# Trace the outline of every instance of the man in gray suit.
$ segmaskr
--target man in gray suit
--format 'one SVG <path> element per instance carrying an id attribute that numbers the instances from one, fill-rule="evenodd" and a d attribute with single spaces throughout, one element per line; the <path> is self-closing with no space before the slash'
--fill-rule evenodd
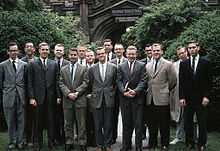
<path id="1" fill-rule="evenodd" d="M 168 150 L 170 135 L 170 129 L 169 125 L 170 121 L 170 93 L 174 88 L 177 82 L 177 78 L 176 75 L 175 70 L 172 63 L 162 58 L 163 51 L 162 49 L 162 45 L 156 43 L 152 45 L 152 48 L 154 60 L 154 61 L 146 65 L 148 82 L 147 97 L 146 103 L 149 107 L 148 108 L 148 114 L 150 115 L 148 120 L 149 134 L 150 134 L 149 141 L 149 145 L 143 148 L 145 149 L 149 149 L 157 147 L 158 143 L 157 144 L 158 127 L 160 128 L 161 142 L 162 149 L 163 151 L 167 151 Z"/>
<path id="2" fill-rule="evenodd" d="M 63 100 L 64 122 L 65 123 L 64 127 L 66 139 L 66 145 L 65 150 L 68 151 L 72 149 L 73 149 L 73 145 L 74 135 L 73 131 L 74 119 L 74 114 L 75 114 L 77 122 L 78 130 L 78 139 L 81 146 L 81 151 L 87 151 L 86 146 L 87 137 L 86 130 L 86 109 L 87 105 L 86 90 L 88 86 L 89 81 L 88 76 L 88 72 L 87 67 L 77 63 L 78 56 L 78 52 L 76 48 L 70 48 L 68 56 L 71 64 L 68 65 L 62 68 L 60 72 L 60 88 L 63 94 Z"/>
<path id="3" fill-rule="evenodd" d="M 33 147 L 33 136 L 34 138 L 33 133 L 34 124 L 33 115 L 33 111 L 32 106 L 28 103 L 27 103 L 26 107 L 26 111 L 27 115 L 26 113 L 25 124 L 25 136 L 26 142 L 28 147 Z M 21 60 L 27 63 L 28 63 L 38 58 L 34 56 L 35 48 L 33 43 L 29 41 L 27 42 L 26 42 L 24 50 L 26 54 L 27 55 L 22 58 L 21 59 Z"/>
<path id="4" fill-rule="evenodd" d="M 112 141 L 113 121 L 113 110 L 115 94 L 116 82 L 117 67 L 113 64 L 107 62 L 106 58 L 106 54 L 105 50 L 101 47 L 99 47 L 96 52 L 96 55 L 99 61 L 99 62 L 89 68 L 89 89 L 90 95 L 88 95 L 91 101 L 91 105 L 93 110 L 93 114 L 95 127 L 95 134 L 97 147 L 97 151 L 102 151 L 104 147 L 107 151 L 112 151 L 111 146 Z"/>
<path id="5" fill-rule="evenodd" d="M 146 58 L 141 59 L 140 62 L 142 62 L 146 64 L 151 63 L 149 62 L 153 61 L 152 51 L 151 46 L 151 44 L 147 44 L 145 47 L 145 51 L 144 52 L 146 56 Z"/>
<path id="6" fill-rule="evenodd" d="M 112 144 L 116 143 L 117 136 L 118 130 L 117 132 L 118 126 L 118 122 L 119 108 L 120 104 L 119 95 L 118 89 L 116 89 L 115 101 L 114 110 L 113 131 Z M 120 43 L 116 43 L 114 47 L 114 53 L 116 54 L 116 58 L 110 61 L 110 63 L 112 63 L 116 65 L 117 66 L 122 63 L 127 61 L 127 58 L 124 57 L 123 54 L 125 50 L 124 51 L 124 46 Z"/>
<path id="7" fill-rule="evenodd" d="M 57 104 L 55 108 L 55 141 L 56 145 L 60 146 L 61 145 L 65 143 L 65 139 L 64 124 L 64 119 L 62 103 L 58 104 Z M 64 47 L 62 44 L 56 44 L 56 47 L 55 45 L 54 50 L 55 60 L 58 65 L 59 72 L 60 70 L 60 69 L 70 63 L 69 62 L 69 61 L 63 58 L 64 54 L 65 54 Z"/>
<path id="8" fill-rule="evenodd" d="M 10 43 L 7 52 L 9 56 L 9 59 L 5 61 L 0 64 L 0 89 L 3 90 L 3 106 L 5 118 L 8 126 L 9 144 L 9 150 L 13 149 L 17 146 L 20 150 L 24 150 L 24 135 L 25 119 L 25 115 L 26 93 L 26 76 L 27 64 L 24 62 L 18 59 L 18 56 L 19 52 L 18 47 L 16 43 Z M 16 134 L 16 130 L 17 132 L 19 134 Z"/>
<path id="9" fill-rule="evenodd" d="M 142 137 L 143 115 L 143 103 L 144 105 L 143 91 L 146 85 L 146 71 L 145 64 L 140 62 L 136 61 L 137 53 L 137 48 L 134 46 L 129 46 L 126 51 L 126 54 L 128 61 L 123 63 L 118 66 L 117 77 L 117 86 L 120 94 L 119 99 L 120 97 L 120 103 L 122 116 L 123 128 L 123 148 L 120 149 L 120 151 L 126 151 L 131 149 L 131 144 L 132 146 L 131 139 L 134 127 L 136 135 L 135 138 L 136 151 L 142 151 Z"/>
<path id="10" fill-rule="evenodd" d="M 41 149 L 43 142 L 43 113 L 46 112 L 47 118 L 48 148 L 51 150 L 56 150 L 55 144 L 54 141 L 54 111 L 55 105 L 61 103 L 61 99 L 59 87 L 59 73 L 58 66 L 56 62 L 48 58 L 48 56 L 50 52 L 50 48 L 48 44 L 44 42 L 39 45 L 39 51 L 40 55 L 39 59 L 30 62 L 28 69 L 28 96 L 30 104 L 34 107 L 34 149 L 35 151 L 39 151 Z"/>

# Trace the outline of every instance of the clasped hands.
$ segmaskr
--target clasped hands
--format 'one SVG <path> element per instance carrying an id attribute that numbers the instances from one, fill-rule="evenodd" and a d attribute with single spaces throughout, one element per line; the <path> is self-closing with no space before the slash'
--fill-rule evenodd
<path id="1" fill-rule="evenodd" d="M 68 94 L 68 96 L 71 100 L 75 100 L 78 96 L 78 92 L 72 93 L 72 92 Z"/>
<path id="2" fill-rule="evenodd" d="M 135 97 L 136 93 L 135 91 L 129 88 L 127 89 L 130 91 L 124 92 L 124 96 L 129 97 L 127 98 L 131 98 Z"/>

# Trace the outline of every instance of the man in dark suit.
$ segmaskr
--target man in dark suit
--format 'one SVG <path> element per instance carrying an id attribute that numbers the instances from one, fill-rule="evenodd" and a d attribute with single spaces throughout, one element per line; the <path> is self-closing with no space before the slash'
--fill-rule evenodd
<path id="1" fill-rule="evenodd" d="M 103 147 L 104 148 L 108 151 L 112 151 L 111 146 L 112 141 L 113 121 L 113 108 L 115 100 L 114 101 L 115 96 L 116 82 L 117 67 L 113 64 L 110 63 L 106 61 L 106 53 L 104 49 L 99 47 L 96 52 L 96 55 L 99 61 L 98 63 L 89 68 L 89 81 L 90 81 L 89 85 L 90 99 L 93 112 L 94 121 L 95 125 L 95 134 L 97 147 L 97 151 L 103 151 Z"/>
<path id="2" fill-rule="evenodd" d="M 46 112 L 47 120 L 48 143 L 48 146 L 50 150 L 55 150 L 54 137 L 54 111 L 55 105 L 61 103 L 61 102 L 59 86 L 58 80 L 59 82 L 59 73 L 58 66 L 56 62 L 48 58 L 48 56 L 50 52 L 50 48 L 48 44 L 43 42 L 39 46 L 39 51 L 40 55 L 39 59 L 33 60 L 35 61 L 30 62 L 28 69 L 28 94 L 31 106 L 32 104 L 34 108 L 34 149 L 35 151 L 39 151 L 41 149 L 43 141 L 43 112 Z"/>
<path id="3" fill-rule="evenodd" d="M 144 147 L 144 149 L 149 149 L 157 147 L 158 144 L 157 139 L 158 132 L 158 128 L 160 129 L 161 141 L 162 151 L 166 151 L 168 150 L 170 135 L 170 129 L 169 125 L 170 121 L 170 95 L 171 91 L 175 88 L 177 81 L 176 73 L 172 63 L 169 61 L 165 60 L 162 56 L 163 52 L 162 47 L 163 46 L 157 43 L 156 43 L 152 45 L 152 48 L 154 60 L 154 61 L 146 65 L 148 82 L 147 95 L 146 103 L 148 106 L 148 118 L 149 138 L 149 142 L 148 146 Z"/>
<path id="4" fill-rule="evenodd" d="M 24 149 L 24 138 L 25 116 L 26 94 L 26 76 L 27 64 L 24 62 L 18 59 L 18 56 L 19 52 L 18 47 L 16 43 L 10 43 L 7 52 L 9 56 L 9 59 L 5 61 L 0 64 L 0 89 L 3 90 L 3 107 L 5 118 L 7 123 L 8 129 L 9 150 L 13 149 L 17 146 L 20 150 Z"/>
<path id="5" fill-rule="evenodd" d="M 34 124 L 33 115 L 33 111 L 32 106 L 28 103 L 27 103 L 26 107 L 26 111 L 27 115 L 26 113 L 25 124 L 25 130 L 26 142 L 28 147 L 33 147 L 33 132 Z M 27 63 L 28 63 L 38 58 L 34 56 L 35 48 L 33 43 L 29 41 L 27 42 L 26 42 L 24 50 L 26 54 L 27 55 L 22 58 L 21 59 L 21 60 Z"/>
<path id="6" fill-rule="evenodd" d="M 151 62 L 152 61 L 153 61 L 152 51 L 151 46 L 151 44 L 147 44 L 145 47 L 145 51 L 144 52 L 146 56 L 146 58 L 141 59 L 140 62 L 142 62 L 146 64 Z"/>
<path id="7" fill-rule="evenodd" d="M 65 143 L 65 139 L 64 124 L 64 119 L 62 103 L 58 104 L 57 104 L 55 108 L 55 126 L 55 142 L 57 146 L 61 145 Z M 56 46 L 54 48 L 55 60 L 58 65 L 59 70 L 60 72 L 60 69 L 70 63 L 69 62 L 69 61 L 63 58 L 64 54 L 65 54 L 64 47 L 62 44 L 56 44 Z"/>
<path id="8" fill-rule="evenodd" d="M 145 52 L 146 58 L 141 59 L 140 62 L 143 62 L 145 65 L 153 61 L 152 51 L 151 46 L 151 44 L 146 44 L 144 54 Z M 144 112 L 143 119 L 144 117 L 143 121 L 144 119 L 143 126 L 143 130 L 142 139 L 143 141 L 146 137 L 147 127 L 147 116 L 148 106 L 145 105 L 144 108 Z M 144 97 L 146 97 L 145 95 Z"/>
<path id="9" fill-rule="evenodd" d="M 209 60 L 199 56 L 199 52 L 200 48 L 199 43 L 195 41 L 194 40 L 189 42 L 188 46 L 188 50 L 190 55 L 190 58 L 185 60 L 180 63 L 179 78 L 179 92 L 180 102 L 182 106 L 185 106 L 184 112 L 185 116 L 185 121 L 184 119 L 186 133 L 186 137 L 185 141 L 187 148 L 187 150 L 190 150 L 194 148 L 195 142 L 193 136 L 193 116 L 195 112 L 197 117 L 199 128 L 199 137 L 197 145 L 200 151 L 204 151 L 206 150 L 205 145 L 207 141 L 206 133 L 207 111 L 207 106 L 209 102 L 209 99 L 208 99 L 210 91 L 211 75 L 210 70 L 211 72 L 211 64 Z"/>
<path id="10" fill-rule="evenodd" d="M 87 103 L 86 94 L 86 90 L 88 86 L 89 81 L 88 76 L 88 72 L 87 67 L 82 65 L 82 64 L 77 63 L 78 56 L 78 52 L 76 48 L 71 48 L 69 51 L 68 56 L 71 64 L 68 65 L 62 68 L 60 72 L 60 88 L 63 94 L 63 107 L 65 124 L 64 127 L 66 138 L 66 145 L 65 150 L 68 151 L 72 149 L 73 149 L 74 133 L 73 134 L 74 116 L 75 114 L 77 122 L 78 130 L 78 139 L 81 146 L 81 151 L 87 151 L 86 146 L 87 139 L 86 128 L 86 111 Z"/>
<path id="11" fill-rule="evenodd" d="M 103 46 L 105 50 L 107 55 L 106 56 L 106 61 L 110 61 L 114 59 L 115 57 L 116 59 L 116 55 L 112 52 L 113 48 L 113 45 L 111 40 L 109 39 L 105 39 L 103 43 Z"/>
<path id="12" fill-rule="evenodd" d="M 120 104 L 119 95 L 118 89 L 116 89 L 115 101 L 114 110 L 113 131 L 112 144 L 116 143 L 116 141 L 118 134 L 117 136 L 118 130 L 117 132 L 118 128 L 118 124 L 119 108 Z M 124 51 L 124 46 L 120 43 L 116 43 L 114 46 L 114 53 L 116 54 L 116 58 L 110 61 L 110 63 L 112 63 L 116 65 L 117 66 L 122 63 L 127 61 L 127 58 L 124 57 L 123 54 L 125 50 Z"/>
<path id="13" fill-rule="evenodd" d="M 143 91 L 146 85 L 146 71 L 145 64 L 140 62 L 136 61 L 137 53 L 137 48 L 134 46 L 129 46 L 126 51 L 126 54 L 128 61 L 123 63 L 118 66 L 117 77 L 117 86 L 120 94 L 119 99 L 120 97 L 120 103 L 122 116 L 123 130 L 123 148 L 120 149 L 120 151 L 126 151 L 131 149 L 131 144 L 132 146 L 131 139 L 134 127 L 136 135 L 135 138 L 136 151 L 142 151 L 142 137 L 143 115 L 143 103 L 144 105 Z"/>

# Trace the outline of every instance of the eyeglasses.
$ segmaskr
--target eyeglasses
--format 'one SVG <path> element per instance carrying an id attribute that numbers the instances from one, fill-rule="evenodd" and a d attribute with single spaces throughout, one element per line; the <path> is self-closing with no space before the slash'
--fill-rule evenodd
<path id="1" fill-rule="evenodd" d="M 49 51 L 49 49 L 40 49 L 43 51 Z"/>
<path id="2" fill-rule="evenodd" d="M 35 47 L 32 46 L 29 45 L 25 46 L 25 48 L 30 48 L 28 47 L 33 48 Z"/>
<path id="3" fill-rule="evenodd" d="M 188 49 L 194 49 L 198 47 L 194 46 L 192 47 L 188 47 Z"/>
<path id="4" fill-rule="evenodd" d="M 17 52 L 19 50 L 7 50 L 10 52 Z"/>

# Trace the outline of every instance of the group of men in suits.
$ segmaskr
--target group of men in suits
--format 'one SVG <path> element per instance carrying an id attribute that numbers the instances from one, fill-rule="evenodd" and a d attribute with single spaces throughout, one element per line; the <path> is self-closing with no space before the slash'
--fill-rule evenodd
<path id="1" fill-rule="evenodd" d="M 19 61 L 18 56 L 19 51 L 16 43 L 10 43 L 7 52 L 10 58 L 0 64 L 0 87 L 3 91 L 3 102 L 4 112 L 8 126 L 9 142 L 9 149 L 17 148 L 24 149 L 24 137 L 30 146 L 34 144 L 34 150 L 39 151 L 43 143 L 43 119 L 45 113 L 47 120 L 48 144 L 49 150 L 56 150 L 56 145 L 60 143 L 65 143 L 65 151 L 73 150 L 74 138 L 74 133 L 73 126 L 75 121 L 77 127 L 77 134 L 79 143 L 81 147 L 81 151 L 86 151 L 86 142 L 94 143 L 98 151 L 112 151 L 111 145 L 115 143 L 117 138 L 117 131 L 119 108 L 121 109 L 123 128 L 123 145 L 120 151 L 126 151 L 132 148 L 131 136 L 135 128 L 135 141 L 136 151 L 142 151 L 142 140 L 146 132 L 143 132 L 143 128 L 147 126 L 149 130 L 149 144 L 143 147 L 143 149 L 150 149 L 158 147 L 157 136 L 159 127 L 161 138 L 161 149 L 164 151 L 168 150 L 170 135 L 170 113 L 171 95 L 174 90 L 177 83 L 177 74 L 172 63 L 163 58 L 163 48 L 161 44 L 157 43 L 146 46 L 145 51 L 147 58 L 137 61 L 138 52 L 136 46 L 130 46 L 125 50 L 124 46 L 120 43 L 116 43 L 114 47 L 114 53 L 112 52 L 113 46 L 111 40 L 105 39 L 102 47 L 98 47 L 96 51 L 96 61 L 94 52 L 90 50 L 84 45 L 80 45 L 76 48 L 71 48 L 68 53 L 69 62 L 63 58 L 64 52 L 64 48 L 61 44 L 57 44 L 54 49 L 55 60 L 49 59 L 50 47 L 45 41 L 39 45 L 39 58 L 33 56 L 35 49 L 33 43 L 29 42 L 25 45 L 26 56 Z M 197 145 L 201 151 L 205 151 L 206 137 L 206 119 L 207 115 L 206 107 L 209 101 L 210 66 L 210 62 L 202 57 L 198 54 L 200 47 L 196 41 L 190 41 L 188 48 L 190 55 L 189 59 L 180 62 L 179 67 L 179 92 L 180 104 L 184 107 L 186 135 L 186 144 L 188 150 L 193 149 L 195 145 L 193 137 L 192 119 L 195 112 L 197 116 L 199 125 L 199 139 Z M 28 121 L 25 128 L 25 111 Z M 92 124 L 88 128 L 88 123 Z M 126 58 L 123 56 L 125 51 Z"/>

